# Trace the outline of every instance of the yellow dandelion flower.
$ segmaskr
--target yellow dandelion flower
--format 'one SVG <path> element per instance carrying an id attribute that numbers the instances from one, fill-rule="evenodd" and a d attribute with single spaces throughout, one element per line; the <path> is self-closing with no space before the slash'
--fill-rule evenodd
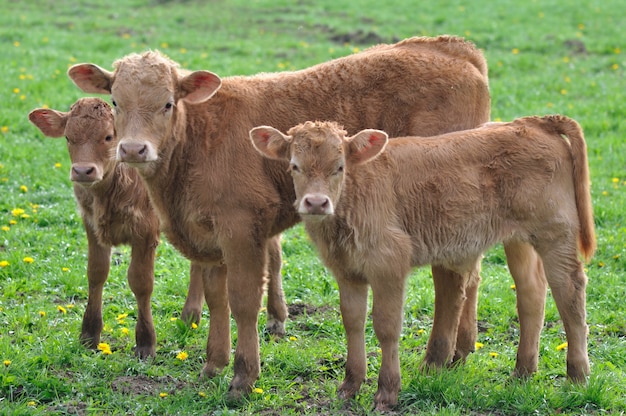
<path id="1" fill-rule="evenodd" d="M 27 406 L 31 407 L 35 407 L 36 406 L 36 402 L 34 401 L 29 401 L 27 404 Z"/>
<path id="2" fill-rule="evenodd" d="M 8 261 L 4 260 L 0 261 L 0 268 L 3 268 L 9 266 L 10 263 Z"/>
<path id="3" fill-rule="evenodd" d="M 585 25 L 583 23 L 579 23 L 578 25 L 578 29 L 581 30 L 585 29 Z"/>
<path id="4" fill-rule="evenodd" d="M 263 389 L 257 387 L 252 390 L 253 393 L 258 394 L 262 394 L 264 392 Z"/>
<path id="5" fill-rule="evenodd" d="M 26 98 L 27 97 L 23 94 L 19 96 L 20 100 L 25 100 Z"/>
<path id="6" fill-rule="evenodd" d="M 513 283 L 510 287 L 510 289 L 515 290 L 516 290 L 516 285 L 514 284 Z"/>
<path id="7" fill-rule="evenodd" d="M 567 348 L 569 343 L 565 342 L 561 344 L 556 347 L 557 352 L 558 351 L 561 351 Z"/>
<path id="8" fill-rule="evenodd" d="M 54 164 L 54 168 L 61 168 L 62 166 L 62 164 L 58 162 Z"/>
<path id="9" fill-rule="evenodd" d="M 78 60 L 74 57 L 72 55 L 69 59 L 69 61 L 73 63 L 77 61 Z"/>
<path id="10" fill-rule="evenodd" d="M 489 353 L 490 357 L 494 358 L 498 357 L 498 353 L 496 352 L 491 352 Z"/>
<path id="11" fill-rule="evenodd" d="M 193 329 L 197 329 L 198 327 L 198 326 L 195 322 L 191 324 L 191 328 Z"/>
<path id="12" fill-rule="evenodd" d="M 7 126 L 2 126 L 0 129 L 1 132 L 3 133 L 7 133 L 9 131 L 9 127 Z"/>
<path id="13" fill-rule="evenodd" d="M 615 183 L 619 183 L 620 181 L 620 179 L 615 177 L 613 179 L 612 177 L 612 182 Z"/>
<path id="14" fill-rule="evenodd" d="M 480 342 L 475 342 L 475 349 L 478 350 L 484 347 L 484 344 Z"/>
<path id="15" fill-rule="evenodd" d="M 199 396 L 204 398 L 205 396 L 206 398 L 206 393 L 203 391 L 199 391 L 198 394 Z"/>
<path id="16" fill-rule="evenodd" d="M 602 194 L 604 196 L 608 196 L 609 195 L 608 191 L 603 191 Z"/>
<path id="17" fill-rule="evenodd" d="M 44 43 L 48 43 L 49 42 L 49 38 L 46 36 L 42 38 L 42 42 Z"/>
<path id="18" fill-rule="evenodd" d="M 122 36 L 123 39 L 128 39 L 132 36 L 128 33 L 124 33 Z"/>
<path id="19" fill-rule="evenodd" d="M 103 354 L 108 355 L 112 354 L 112 352 L 110 348 L 110 345 L 106 343 L 99 343 L 97 347 L 97 349 L 103 353 Z"/>
<path id="20" fill-rule="evenodd" d="M 34 262 L 34 259 L 31 257 L 24 257 L 23 260 L 25 263 L 29 264 Z"/>
<path id="21" fill-rule="evenodd" d="M 44 311 L 39 311 L 39 313 L 40 317 L 44 317 L 46 316 L 46 312 Z"/>
<path id="22" fill-rule="evenodd" d="M 25 193 L 29 191 L 28 190 L 27 186 L 23 185 L 21 185 L 20 188 L 21 191 Z"/>
<path id="23" fill-rule="evenodd" d="M 20 208 L 16 208 L 11 211 L 11 212 L 13 216 L 17 217 L 23 214 L 24 214 L 24 210 Z"/>
<path id="24" fill-rule="evenodd" d="M 297 339 L 297 337 L 295 336 L 290 336 L 289 339 L 291 341 L 296 341 Z"/>
<path id="25" fill-rule="evenodd" d="M 619 67 L 620 66 L 616 63 L 614 63 L 611 68 L 614 70 L 617 70 Z"/>
<path id="26" fill-rule="evenodd" d="M 565 76 L 564 79 L 564 80 L 566 83 L 570 83 L 571 82 L 571 78 L 569 76 Z"/>
<path id="27" fill-rule="evenodd" d="M 5 367 L 7 367 L 11 364 L 11 360 L 4 360 L 3 363 Z"/>
<path id="28" fill-rule="evenodd" d="M 570 58 L 566 56 L 564 57 L 562 58 L 564 59 L 562 59 L 564 63 L 568 63 L 570 62 Z"/>
<path id="29" fill-rule="evenodd" d="M 544 18 L 545 16 L 544 12 L 539 12 L 538 15 L 539 18 Z"/>
<path id="30" fill-rule="evenodd" d="M 16 47 L 19 47 L 20 46 L 20 42 L 18 41 L 16 41 L 12 44 Z"/>
<path id="31" fill-rule="evenodd" d="M 164 392 L 160 392 L 162 393 L 159 393 L 159 397 L 162 398 L 164 398 L 168 396 L 168 393 Z"/>
<path id="32" fill-rule="evenodd" d="M 10 231 L 10 227 L 8 226 L 3 226 L 1 227 L 2 231 Z"/>
<path id="33" fill-rule="evenodd" d="M 599 261 L 598 264 L 599 267 L 603 267 L 606 265 L 601 261 Z"/>
<path id="34" fill-rule="evenodd" d="M 177 359 L 181 361 L 185 361 L 188 357 L 188 353 L 184 352 L 186 351 L 180 351 L 176 356 Z"/>
<path id="35" fill-rule="evenodd" d="M 66 308 L 62 307 L 64 306 L 58 305 L 57 304 L 57 309 L 60 313 L 64 314 L 68 313 L 67 312 Z"/>
<path id="36" fill-rule="evenodd" d="M 75 306 L 76 305 L 69 303 L 71 304 L 66 304 L 66 308 L 69 309 L 73 309 Z"/>
<path id="37" fill-rule="evenodd" d="M 185 48 L 181 48 L 180 51 L 181 54 L 183 54 L 187 53 L 187 49 Z"/>
<path id="38" fill-rule="evenodd" d="M 63 267 L 62 270 L 64 272 L 68 272 L 71 270 L 67 267 Z"/>
<path id="39" fill-rule="evenodd" d="M 423 329 L 418 329 L 417 331 L 417 335 L 421 335 L 425 333 L 426 331 Z"/>
<path id="40" fill-rule="evenodd" d="M 20 218 L 25 219 L 31 218 L 30 217 L 30 215 L 25 213 L 21 215 Z"/>
<path id="41" fill-rule="evenodd" d="M 26 75 L 22 74 L 20 74 L 19 77 L 20 80 L 24 80 L 26 79 Z"/>
<path id="42" fill-rule="evenodd" d="M 513 48 L 512 51 L 513 54 L 515 55 L 519 54 L 519 49 L 517 48 Z"/>
<path id="43" fill-rule="evenodd" d="M 166 49 L 170 46 L 169 45 L 167 42 L 162 42 L 160 45 L 161 48 Z"/>
<path id="44" fill-rule="evenodd" d="M 16 225 L 17 223 L 18 222 L 14 220 L 10 220 L 9 223 L 11 225 Z"/>
<path id="45" fill-rule="evenodd" d="M 567 94 L 567 90 L 565 89 L 561 89 L 560 93 L 563 95 L 566 95 Z"/>
<path id="46" fill-rule="evenodd" d="M 128 317 L 128 313 L 124 313 L 122 314 L 118 314 L 118 315 L 115 319 L 119 321 L 124 319 Z"/>
<path id="47" fill-rule="evenodd" d="M 175 317 L 171 317 L 170 320 L 171 321 L 173 322 L 178 320 L 179 319 Z"/>
<path id="48" fill-rule="evenodd" d="M 358 47 L 353 47 L 352 52 L 352 53 L 356 53 L 360 52 L 360 48 Z"/>
<path id="49" fill-rule="evenodd" d="M 20 93 L 20 89 L 18 88 L 14 88 L 13 91 L 14 94 L 18 94 Z"/>
<path id="50" fill-rule="evenodd" d="M 124 336 L 128 336 L 130 332 L 128 328 L 124 327 L 120 329 L 121 334 Z"/>
<path id="51" fill-rule="evenodd" d="M 621 53 L 621 49 L 618 47 L 617 46 L 614 50 L 615 55 L 616 54 L 620 54 Z"/>

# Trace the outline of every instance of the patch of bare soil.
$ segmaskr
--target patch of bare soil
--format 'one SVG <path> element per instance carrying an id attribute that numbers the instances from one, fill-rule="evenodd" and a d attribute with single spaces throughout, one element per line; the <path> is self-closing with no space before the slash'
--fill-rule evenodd
<path id="1" fill-rule="evenodd" d="M 182 389 L 186 384 L 169 376 L 157 377 L 152 378 L 144 375 L 137 375 L 135 376 L 124 376 L 116 378 L 112 383 L 112 390 L 123 394 L 136 395 L 156 395 L 162 392 L 174 393 L 176 391 Z"/>

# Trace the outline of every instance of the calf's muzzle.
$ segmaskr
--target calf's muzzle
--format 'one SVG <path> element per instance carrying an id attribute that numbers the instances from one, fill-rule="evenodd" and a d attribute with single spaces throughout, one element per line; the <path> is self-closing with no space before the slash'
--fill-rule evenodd
<path id="1" fill-rule="evenodd" d="M 334 212 L 334 210 L 332 202 L 328 196 L 321 194 L 306 194 L 302 199 L 298 211 L 300 214 L 311 215 L 332 215 Z"/>

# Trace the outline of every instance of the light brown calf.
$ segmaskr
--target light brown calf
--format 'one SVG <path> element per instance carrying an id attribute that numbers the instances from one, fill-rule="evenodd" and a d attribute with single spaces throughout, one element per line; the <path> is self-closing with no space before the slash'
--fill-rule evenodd
<path id="1" fill-rule="evenodd" d="M 270 127 L 255 128 L 250 133 L 254 146 L 267 158 L 289 161 L 297 198 L 295 205 L 324 262 L 337 279 L 340 291 L 341 310 L 348 341 L 346 376 L 339 392 L 351 398 L 357 392 L 366 375 L 364 325 L 366 317 L 368 284 L 373 290 L 373 325 L 382 350 L 382 362 L 374 404 L 381 410 L 394 406 L 401 386 L 398 345 L 402 324 L 405 280 L 412 267 L 431 264 L 455 271 L 459 277 L 452 287 L 435 285 L 436 297 L 445 292 L 446 302 L 438 306 L 448 309 L 447 316 L 459 317 L 465 287 L 483 252 L 497 242 L 521 242 L 532 245 L 543 261 L 545 272 L 564 325 L 568 341 L 567 374 L 573 380 L 582 382 L 589 373 L 585 300 L 586 277 L 577 250 L 588 260 L 595 250 L 595 241 L 585 140 L 576 121 L 560 116 L 522 118 L 511 122 L 429 138 L 401 138 L 388 141 L 386 132 L 367 129 L 349 138 L 336 123 L 310 122 L 294 127 L 286 135 Z M 543 298 L 544 286 L 534 288 L 524 284 L 518 295 L 521 303 Z M 536 266 L 534 256 L 520 260 L 529 268 Z M 441 326 L 449 330 L 455 326 L 453 321 Z M 533 305 L 542 311 L 544 305 Z"/>
<path id="2" fill-rule="evenodd" d="M 65 137 L 71 161 L 70 178 L 74 184 L 74 193 L 82 217 L 88 240 L 88 263 L 87 270 L 89 290 L 87 306 L 84 314 L 80 339 L 87 346 L 95 349 L 99 343 L 103 326 L 102 313 L 102 292 L 109 272 L 111 247 L 127 243 L 132 249 L 128 277 L 129 284 L 137 300 L 138 309 L 135 353 L 140 357 L 154 356 L 156 339 L 152 318 L 150 301 L 154 283 L 153 268 L 155 250 L 158 243 L 159 223 L 155 212 L 150 205 L 148 195 L 136 171 L 114 161 L 117 142 L 114 130 L 113 112 L 109 105 L 99 98 L 84 98 L 77 101 L 68 112 L 42 108 L 31 111 L 28 118 L 48 137 Z M 189 292 L 180 318 L 186 321 L 199 322 L 203 302 L 202 269 L 201 265 L 191 264 Z"/>
<path id="3" fill-rule="evenodd" d="M 284 129 L 310 119 L 338 119 L 353 133 L 367 127 L 384 129 L 395 135 L 421 134 L 428 135 L 474 127 L 488 121 L 490 108 L 486 63 L 483 56 L 472 44 L 455 37 L 443 36 L 436 38 L 411 38 L 393 45 L 382 45 L 300 71 L 221 79 L 209 71 L 182 72 L 177 64 L 155 52 L 130 55 L 116 61 L 114 73 L 92 64 L 78 64 L 69 69 L 68 74 L 80 88 L 89 93 L 109 93 L 116 104 L 115 123 L 119 136 L 118 159 L 138 169 L 147 186 L 169 240 L 188 258 L 216 266 L 209 279 L 205 279 L 205 292 L 210 286 L 217 297 L 228 292 L 228 301 L 238 328 L 238 336 L 230 394 L 236 397 L 249 392 L 260 371 L 257 322 L 266 265 L 272 256 L 267 253 L 270 240 L 301 219 L 293 206 L 295 195 L 286 164 L 264 159 L 249 144 L 249 129 L 266 123 Z M 228 332 L 228 309 L 211 309 L 212 322 L 203 374 L 213 376 L 229 363 L 230 339 L 215 336 Z M 452 353 L 461 346 L 460 356 L 466 355 L 473 347 L 476 336 L 475 298 L 478 276 L 476 269 L 476 284 L 466 303 L 466 318 L 460 326 L 458 342 L 451 342 Z M 452 276 L 433 270 L 435 279 L 449 280 Z M 213 333 L 216 315 L 222 326 Z"/>

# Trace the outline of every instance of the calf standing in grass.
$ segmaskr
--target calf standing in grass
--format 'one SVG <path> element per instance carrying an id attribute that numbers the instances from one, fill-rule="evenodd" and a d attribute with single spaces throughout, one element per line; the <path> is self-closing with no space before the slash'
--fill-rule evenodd
<path id="1" fill-rule="evenodd" d="M 155 250 L 159 241 L 159 223 L 155 212 L 152 208 L 147 193 L 135 170 L 114 161 L 117 142 L 115 135 L 112 108 L 99 98 L 84 98 L 77 101 L 67 113 L 50 109 L 35 109 L 29 115 L 30 120 L 48 137 L 66 137 L 71 163 L 70 178 L 74 184 L 74 191 L 88 239 L 88 264 L 87 269 L 89 290 L 87 307 L 84 314 L 80 339 L 87 346 L 95 349 L 99 343 L 103 326 L 102 313 L 102 299 L 103 287 L 108 277 L 112 245 L 128 244 L 132 248 L 130 265 L 128 271 L 128 282 L 136 298 L 138 306 L 135 353 L 142 358 L 155 355 L 155 331 L 152 318 L 150 301 L 154 282 L 153 269 Z M 187 321 L 199 321 L 202 305 L 202 265 L 192 264 L 188 296 L 181 318 Z"/>
<path id="2" fill-rule="evenodd" d="M 458 273 L 458 280 L 450 287 L 435 285 L 436 296 L 442 301 L 437 307 L 449 309 L 444 316 L 460 315 L 464 289 L 483 252 L 498 242 L 522 242 L 532 245 L 542 260 L 546 276 L 564 325 L 568 341 L 567 374 L 574 381 L 583 381 L 589 373 L 585 300 L 586 277 L 577 250 L 588 260 L 595 250 L 595 242 L 585 141 L 578 123 L 563 116 L 521 118 L 510 123 L 498 123 L 480 128 L 429 138 L 400 138 L 388 141 L 386 132 L 366 129 L 349 138 L 337 124 L 328 122 L 308 122 L 293 128 L 285 135 L 272 127 L 259 127 L 250 131 L 251 138 L 258 151 L 268 158 L 288 161 L 296 192 L 296 207 L 325 264 L 333 273 L 339 285 L 342 316 L 347 336 L 348 350 L 345 379 L 339 393 L 348 397 L 355 395 L 366 375 L 364 325 L 366 317 L 368 284 L 373 290 L 373 325 L 382 350 L 382 360 L 374 403 L 380 410 L 395 406 L 401 384 L 398 345 L 402 324 L 405 280 L 412 267 L 430 264 Z M 527 302 L 537 296 L 528 288 L 517 294 L 520 302 Z M 533 257 L 526 259 L 528 268 L 534 267 Z M 444 328 L 453 328 L 455 323 L 449 322 Z M 546 292 L 542 286 L 534 291 Z"/>
<path id="3" fill-rule="evenodd" d="M 89 63 L 71 67 L 68 74 L 80 88 L 89 93 L 109 93 L 116 106 L 115 123 L 120 139 L 117 155 L 119 160 L 137 168 L 147 187 L 169 241 L 188 258 L 214 266 L 213 272 L 204 281 L 204 287 L 223 294 L 237 324 L 238 334 L 230 394 L 235 397 L 249 392 L 260 372 L 259 345 L 257 323 L 266 266 L 273 259 L 270 250 L 277 235 L 301 219 L 293 206 L 295 195 L 286 163 L 263 159 L 249 144 L 249 131 L 256 125 L 273 125 L 283 130 L 310 119 L 339 120 L 349 131 L 356 132 L 364 128 L 381 128 L 394 135 L 430 135 L 474 127 L 488 121 L 490 108 L 486 63 L 483 56 L 472 44 L 455 37 L 443 36 L 435 38 L 411 38 L 392 45 L 379 45 L 350 56 L 334 60 L 299 71 L 222 79 L 208 71 L 189 72 L 179 69 L 177 64 L 155 52 L 130 55 L 116 61 L 114 73 Z M 459 341 L 451 341 L 452 354 L 438 355 L 437 348 L 433 348 L 433 364 L 441 364 L 439 358 L 451 358 L 456 348 L 463 357 L 473 348 L 476 335 L 475 306 L 477 279 L 468 291 L 465 318 L 458 326 Z M 210 335 L 207 344 L 207 359 L 203 369 L 204 375 L 213 376 L 228 364 L 231 349 L 230 338 Z M 211 310 L 211 332 L 216 316 L 223 324 L 223 335 L 228 332 L 229 310 Z M 433 269 L 434 280 L 448 281 L 453 277 Z"/>

